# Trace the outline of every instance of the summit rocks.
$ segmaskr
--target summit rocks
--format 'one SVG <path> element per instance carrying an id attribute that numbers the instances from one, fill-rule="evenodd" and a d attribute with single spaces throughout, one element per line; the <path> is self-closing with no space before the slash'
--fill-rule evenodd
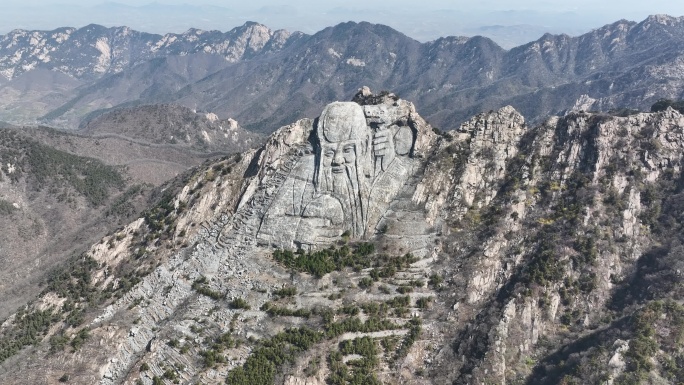
<path id="1" fill-rule="evenodd" d="M 682 305 L 682 155 L 684 151 L 684 117 L 675 110 L 626 116 L 575 112 L 530 126 L 519 112 L 508 106 L 471 117 L 454 132 L 440 133 L 420 117 L 412 104 L 386 92 L 376 94 L 363 88 L 352 101 L 327 104 L 317 119 L 304 119 L 278 129 L 260 149 L 223 159 L 194 174 L 182 189 L 148 210 L 143 217 L 92 246 L 75 262 L 67 281 L 52 281 L 40 298 L 2 324 L 2 339 L 17 334 L 29 315 L 50 313 L 53 321 L 35 334 L 38 342 L 3 361 L 0 380 L 7 384 L 50 383 L 68 373 L 71 382 L 108 384 L 168 382 L 322 384 L 364 378 L 366 382 L 440 384 L 600 382 L 650 378 L 655 382 L 682 381 L 682 371 L 666 363 L 679 361 L 684 330 Z"/>

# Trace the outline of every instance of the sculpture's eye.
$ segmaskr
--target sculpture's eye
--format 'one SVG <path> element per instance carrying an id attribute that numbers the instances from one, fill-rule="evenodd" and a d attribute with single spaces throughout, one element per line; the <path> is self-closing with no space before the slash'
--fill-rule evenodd
<path id="1" fill-rule="evenodd" d="M 346 154 L 352 154 L 354 151 L 354 146 L 352 145 L 348 145 L 343 148 L 343 152 Z"/>
<path id="2" fill-rule="evenodd" d="M 335 153 L 333 150 L 328 150 L 326 151 L 325 152 L 325 156 L 330 158 L 334 157 Z"/>

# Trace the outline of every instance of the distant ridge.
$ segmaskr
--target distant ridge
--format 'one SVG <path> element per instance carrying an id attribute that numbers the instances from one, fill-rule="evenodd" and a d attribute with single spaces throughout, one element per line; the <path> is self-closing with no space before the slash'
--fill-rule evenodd
<path id="1" fill-rule="evenodd" d="M 33 122 L 41 117 L 44 124 L 76 128 L 90 112 L 121 105 L 164 103 L 179 104 L 217 113 L 220 118 L 235 118 L 247 129 L 266 133 L 300 117 L 313 117 L 327 102 L 349 99 L 362 84 L 377 89 L 393 89 L 401 96 L 414 100 L 431 122 L 444 129 L 452 129 L 473 114 L 512 105 L 532 121 L 569 110 L 586 94 L 593 102 L 585 107 L 595 111 L 626 107 L 644 110 L 660 98 L 678 99 L 684 92 L 680 69 L 684 62 L 684 18 L 656 14 L 638 23 L 621 20 L 576 37 L 547 34 L 532 42 L 507 50 L 485 37 L 446 37 L 425 43 L 421 43 L 387 26 L 362 22 L 343 23 L 311 35 L 271 30 L 261 24 L 249 22 L 228 32 L 189 30 L 182 34 L 153 35 L 135 31 L 125 27 L 108 28 L 92 25 L 80 29 L 63 28 L 48 32 L 18 30 L 0 37 L 0 119 L 12 122 Z M 66 74 L 72 81 L 57 78 L 47 81 L 41 76 L 41 89 L 36 91 L 33 77 L 45 69 Z"/>

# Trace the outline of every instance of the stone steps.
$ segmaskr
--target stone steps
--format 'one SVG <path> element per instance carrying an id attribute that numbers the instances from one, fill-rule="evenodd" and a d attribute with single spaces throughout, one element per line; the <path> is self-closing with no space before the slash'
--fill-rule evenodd
<path id="1" fill-rule="evenodd" d="M 275 172 L 268 176 L 264 177 L 260 185 L 251 200 L 234 214 L 231 219 L 226 221 L 221 228 L 216 240 L 217 247 L 226 248 L 232 248 L 237 245 L 244 244 L 252 246 L 256 244 L 256 236 L 262 220 L 267 210 L 275 196 L 275 192 L 287 179 L 301 156 L 301 152 L 299 147 L 295 147 L 287 154 L 287 158 Z"/>

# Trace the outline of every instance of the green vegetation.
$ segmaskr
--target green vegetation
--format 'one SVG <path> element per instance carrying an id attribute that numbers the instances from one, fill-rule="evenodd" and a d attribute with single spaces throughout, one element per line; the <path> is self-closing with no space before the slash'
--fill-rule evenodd
<path id="1" fill-rule="evenodd" d="M 674 302 L 653 301 L 634 314 L 631 321 L 633 336 L 629 344 L 629 348 L 624 356 L 628 359 L 627 371 L 617 378 L 616 383 L 622 385 L 643 383 L 647 378 L 650 371 L 654 369 L 653 358 L 659 355 L 659 360 L 662 364 L 672 383 L 680 383 L 684 378 L 684 371 L 677 361 L 681 362 L 684 358 L 681 353 L 684 343 L 684 307 Z M 656 328 L 669 331 L 664 336 L 656 332 Z"/>
<path id="2" fill-rule="evenodd" d="M 104 290 L 100 290 L 91 283 L 92 274 L 100 267 L 96 260 L 85 254 L 71 258 L 69 262 L 49 273 L 42 295 L 51 292 L 66 300 L 60 309 L 34 310 L 20 310 L 9 328 L 4 330 L 0 339 L 0 363 L 18 352 L 21 348 L 40 342 L 52 325 L 62 321 L 66 327 L 77 327 L 85 321 L 85 314 L 90 307 L 100 304 L 109 299 L 114 294 L 121 295 L 131 288 L 140 279 L 134 276 L 126 279 L 122 278 L 118 288 L 111 286 Z M 57 332 L 49 338 L 50 351 L 62 351 L 68 344 L 76 351 L 90 338 L 89 330 L 84 327 L 69 337 L 65 332 L 66 328 Z"/>
<path id="3" fill-rule="evenodd" d="M 228 374 L 225 384 L 234 385 L 270 385 L 274 383 L 277 369 L 288 363 L 293 363 L 297 354 L 306 351 L 314 344 L 320 341 L 323 337 L 322 333 L 304 327 L 297 329 L 289 329 L 271 338 L 260 342 L 243 366 L 232 370 Z"/>
<path id="4" fill-rule="evenodd" d="M 143 216 L 147 225 L 150 230 L 150 234 L 147 235 L 146 240 L 150 241 L 151 240 L 162 237 L 167 238 L 175 232 L 175 219 L 176 209 L 173 200 L 173 195 L 169 193 L 165 193 L 156 206 L 144 212 Z"/>
<path id="5" fill-rule="evenodd" d="M 534 253 L 533 257 L 525 272 L 525 281 L 537 284 L 544 286 L 555 282 L 563 278 L 564 266 L 563 261 L 559 259 L 555 249 L 558 244 L 558 233 L 540 230 L 541 238 Z"/>
<path id="6" fill-rule="evenodd" d="M 41 189 L 49 187 L 62 188 L 62 192 L 56 198 L 61 199 L 67 199 L 68 193 L 64 188 L 68 187 L 72 188 L 92 205 L 97 206 L 106 202 L 111 189 L 121 189 L 124 185 L 124 179 L 120 171 L 93 158 L 78 156 L 43 145 L 18 133 L 1 130 L 0 135 L 0 148 L 4 148 L 0 153 L 0 162 L 4 165 L 9 163 L 14 165 L 16 171 L 11 174 L 11 178 L 16 182 L 24 173 L 35 183 L 37 188 Z"/>
<path id="7" fill-rule="evenodd" d="M 425 309 L 429 307 L 431 303 L 434 299 L 433 297 L 421 297 L 423 298 L 419 298 L 416 302 L 416 307 L 420 308 L 421 309 Z"/>
<path id="8" fill-rule="evenodd" d="M 373 267 L 369 274 L 370 276 L 375 282 L 382 278 L 392 278 L 397 272 L 405 269 L 418 260 L 419 259 L 409 253 L 402 256 L 390 256 L 383 254 L 374 256 Z"/>
<path id="9" fill-rule="evenodd" d="M 309 273 L 318 278 L 320 278 L 333 271 L 340 270 L 346 267 L 351 267 L 356 270 L 371 267 L 371 258 L 366 258 L 374 252 L 374 246 L 369 243 L 361 243 L 353 250 L 345 245 L 338 249 L 332 247 L 328 249 L 306 253 L 300 250 L 296 254 L 289 250 L 276 250 L 273 255 L 274 259 L 287 267 L 297 271 Z"/>
<path id="10" fill-rule="evenodd" d="M 413 287 L 411 286 L 403 285 L 398 287 L 397 288 L 397 292 L 401 294 L 405 294 L 409 293 L 413 291 Z"/>
<path id="11" fill-rule="evenodd" d="M 225 298 L 225 294 L 217 292 L 213 290 L 208 287 L 208 281 L 206 277 L 202 276 L 193 282 L 192 289 L 196 291 L 200 294 L 204 295 L 215 300 L 219 300 Z"/>
<path id="12" fill-rule="evenodd" d="M 69 341 L 69 337 L 65 335 L 62 333 L 58 334 L 56 334 L 50 337 L 49 343 L 50 345 L 50 351 L 53 352 L 60 351 L 64 349 L 66 345 Z"/>
<path id="13" fill-rule="evenodd" d="M 244 299 L 240 298 L 236 298 L 229 303 L 229 304 L 232 309 L 241 309 L 248 310 L 251 308 L 250 306 Z"/>
<path id="14" fill-rule="evenodd" d="M 312 311 L 302 308 L 296 309 L 294 310 L 283 307 L 280 307 L 269 302 L 267 302 L 259 309 L 266 312 L 271 316 L 290 316 L 297 317 L 308 318 L 312 315 Z"/>
<path id="15" fill-rule="evenodd" d="M 297 294 L 297 290 L 296 287 L 291 286 L 289 287 L 284 287 L 280 289 L 273 292 L 274 296 L 287 297 L 291 297 Z"/>
<path id="16" fill-rule="evenodd" d="M 334 340 L 346 333 L 370 333 L 404 329 L 408 327 L 409 331 L 403 339 L 398 336 L 385 338 L 389 341 L 383 347 L 392 345 L 392 351 L 386 353 L 386 360 L 394 361 L 405 356 L 420 332 L 420 320 L 412 319 L 405 324 L 392 322 L 387 316 L 405 318 L 411 306 L 411 298 L 407 295 L 396 296 L 384 301 L 358 304 L 347 302 L 336 308 L 295 308 L 282 304 L 292 302 L 286 299 L 297 295 L 297 288 L 287 285 L 273 292 L 274 300 L 266 303 L 259 309 L 274 317 L 301 317 L 308 326 L 297 329 L 289 329 L 271 338 L 256 342 L 250 339 L 247 343 L 252 344 L 252 353 L 242 367 L 230 371 L 226 384 L 273 384 L 277 373 L 283 366 L 293 364 L 297 356 L 318 342 Z M 295 271 L 307 273 L 319 278 L 333 271 L 351 268 L 357 272 L 368 268 L 369 273 L 360 277 L 358 287 L 369 288 L 376 282 L 393 277 L 418 260 L 411 254 L 395 257 L 375 253 L 374 245 L 365 243 L 358 245 L 346 245 L 310 253 L 278 250 L 272 255 L 276 261 Z M 338 351 L 330 352 L 327 363 L 332 372 L 327 381 L 331 384 L 379 384 L 375 371 L 379 364 L 377 340 L 371 337 L 364 337 L 353 340 L 340 342 Z M 304 371 L 307 376 L 313 376 L 320 371 L 321 359 L 315 356 L 306 364 Z M 215 344 L 211 349 L 202 354 L 207 364 L 212 365 L 218 362 L 221 350 Z M 425 287 L 425 280 L 412 280 L 403 286 L 410 292 L 416 287 Z M 433 297 L 421 298 L 415 306 L 427 309 Z M 330 294 L 329 299 L 336 300 L 343 298 L 344 289 L 341 293 Z M 361 355 L 360 359 L 345 360 L 344 355 Z M 380 285 L 385 292 L 390 295 L 390 289 L 385 285 Z M 320 290 L 328 289 L 327 285 Z"/>
<path id="17" fill-rule="evenodd" d="M 201 352 L 200 355 L 203 359 L 203 364 L 205 368 L 213 367 L 217 364 L 226 362 L 225 358 L 222 354 L 224 350 L 233 348 L 239 345 L 239 341 L 233 338 L 231 333 L 233 328 L 231 326 L 231 332 L 227 332 L 220 335 L 216 338 L 210 348 Z M 187 352 L 188 348 L 186 343 L 181 349 L 181 352 Z"/>
<path id="18" fill-rule="evenodd" d="M 168 368 L 164 371 L 163 376 L 163 378 L 168 379 L 175 382 L 178 378 L 177 373 L 174 369 L 170 368 Z"/>
<path id="19" fill-rule="evenodd" d="M 218 349 L 211 349 L 199 352 L 203 359 L 203 364 L 205 368 L 209 368 L 213 367 L 217 364 L 226 362 L 225 358 Z"/>
<path id="20" fill-rule="evenodd" d="M 12 203 L 6 200 L 2 199 L 0 199 L 0 216 L 5 215 L 9 215 L 13 213 L 16 209 Z"/>
<path id="21" fill-rule="evenodd" d="M 418 318 L 413 317 L 409 322 L 410 326 L 409 331 L 404 338 L 401 343 L 401 345 L 395 356 L 395 360 L 406 356 L 410 348 L 416 340 L 420 335 L 422 331 L 422 321 Z"/>
<path id="22" fill-rule="evenodd" d="M 440 274 L 434 273 L 430 276 L 428 283 L 430 286 L 436 289 L 440 287 L 440 285 L 444 282 L 443 278 Z"/>
<path id="23" fill-rule="evenodd" d="M 311 360 L 308 364 L 304 371 L 304 372 L 307 377 L 311 377 L 315 376 L 318 372 L 320 368 L 320 364 L 321 362 L 320 357 L 315 357 L 311 359 Z"/>
<path id="24" fill-rule="evenodd" d="M 378 365 L 377 350 L 375 341 L 368 337 L 363 337 L 352 340 L 342 341 L 339 345 L 339 351 L 334 351 L 329 354 L 328 359 L 328 364 L 330 373 L 326 380 L 329 385 L 380 385 L 381 383 L 373 371 Z M 344 363 L 343 356 L 352 354 L 361 356 L 361 359 L 350 360 Z"/>
<path id="25" fill-rule="evenodd" d="M 59 319 L 52 309 L 47 309 L 43 311 L 36 310 L 29 312 L 21 310 L 17 313 L 9 329 L 5 331 L 0 339 L 0 363 L 4 361 L 15 354 L 24 347 L 38 343 L 48 331 L 50 326 Z"/>
<path id="26" fill-rule="evenodd" d="M 78 302 L 85 301 L 89 303 L 95 303 L 100 300 L 99 293 L 91 284 L 91 278 L 92 274 L 99 266 L 97 262 L 91 257 L 84 254 L 79 258 L 74 258 L 64 266 L 54 270 L 48 275 L 47 286 L 44 290 L 43 294 L 50 292 L 57 294 L 60 298 L 66 298 L 73 302 Z"/>
<path id="27" fill-rule="evenodd" d="M 130 187 L 112 203 L 105 213 L 106 216 L 113 216 L 124 217 L 136 214 L 136 210 L 134 205 L 130 202 L 137 196 L 142 194 L 149 185 L 136 184 Z"/>
<path id="28" fill-rule="evenodd" d="M 394 330 L 401 329 L 402 327 L 388 320 L 377 317 L 369 317 L 364 323 L 357 317 L 351 317 L 338 322 L 329 322 L 325 324 L 325 335 L 328 339 L 336 337 L 349 332 L 358 332 L 367 333 L 388 330 Z"/>
<path id="29" fill-rule="evenodd" d="M 85 328 L 79 331 L 73 338 L 70 344 L 74 350 L 78 350 L 90 337 L 89 330 Z"/>
<path id="30" fill-rule="evenodd" d="M 374 282 L 373 278 L 369 277 L 365 277 L 361 279 L 360 279 L 358 283 L 358 286 L 363 289 L 371 288 Z"/>

